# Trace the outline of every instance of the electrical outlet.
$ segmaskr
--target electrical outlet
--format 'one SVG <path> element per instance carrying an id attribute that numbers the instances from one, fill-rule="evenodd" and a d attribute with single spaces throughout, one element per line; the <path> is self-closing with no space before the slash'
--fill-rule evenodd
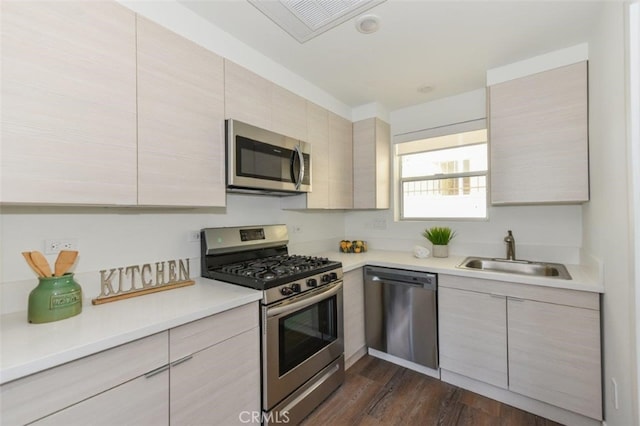
<path id="1" fill-rule="evenodd" d="M 45 240 L 45 249 L 44 247 L 45 254 L 57 254 L 63 250 L 77 250 L 78 244 L 76 239 L 72 239 L 66 238 L 68 239 L 51 239 Z"/>
<path id="2" fill-rule="evenodd" d="M 197 231 L 190 231 L 188 234 L 187 241 L 190 242 L 199 242 L 200 240 L 201 234 L 199 230 Z"/>

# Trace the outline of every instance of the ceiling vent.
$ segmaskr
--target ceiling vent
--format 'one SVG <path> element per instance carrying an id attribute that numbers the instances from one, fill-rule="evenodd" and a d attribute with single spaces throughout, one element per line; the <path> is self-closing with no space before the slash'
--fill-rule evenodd
<path id="1" fill-rule="evenodd" d="M 303 43 L 365 11 L 387 0 L 266 0 L 247 0 L 254 6 L 299 42 Z"/>

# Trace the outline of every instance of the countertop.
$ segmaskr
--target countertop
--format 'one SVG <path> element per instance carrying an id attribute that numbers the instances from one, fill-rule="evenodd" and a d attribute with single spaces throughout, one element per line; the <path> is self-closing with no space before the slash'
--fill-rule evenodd
<path id="1" fill-rule="evenodd" d="M 323 252 L 316 255 L 326 257 L 343 263 L 343 272 L 348 272 L 366 265 L 382 266 L 396 268 L 409 268 L 415 270 L 493 280 L 575 290 L 591 292 L 604 293 L 604 286 L 599 278 L 599 274 L 593 268 L 586 265 L 565 265 L 572 278 L 571 280 L 567 280 L 548 277 L 533 277 L 509 273 L 492 272 L 461 269 L 456 267 L 465 259 L 465 256 L 450 256 L 446 258 L 439 258 L 429 257 L 422 259 L 415 258 L 411 252 L 387 251 L 376 250 L 363 253 L 353 253 Z"/>
<path id="2" fill-rule="evenodd" d="M 194 278 L 194 285 L 93 306 L 85 298 L 81 314 L 63 320 L 41 324 L 28 324 L 26 311 L 0 316 L 0 384 L 77 359 L 196 320 L 259 300 L 262 296 L 260 291 L 203 278 Z"/>
<path id="3" fill-rule="evenodd" d="M 94 306 L 85 299 L 82 314 L 63 320 L 44 324 L 28 324 L 26 311 L 0 316 L 0 384 L 19 378 L 196 320 L 259 300 L 262 293 L 248 288 L 198 277 L 195 285 Z M 461 256 L 451 256 L 447 258 L 415 258 L 410 252 L 384 251 L 375 250 L 366 253 L 348 254 L 332 251 L 315 254 L 342 262 L 345 273 L 367 265 L 393 267 L 503 281 L 592 292 L 603 293 L 604 287 L 595 268 L 578 265 L 566 265 L 573 280 L 523 276 L 514 274 L 464 270 L 456 267 L 465 258 Z"/>

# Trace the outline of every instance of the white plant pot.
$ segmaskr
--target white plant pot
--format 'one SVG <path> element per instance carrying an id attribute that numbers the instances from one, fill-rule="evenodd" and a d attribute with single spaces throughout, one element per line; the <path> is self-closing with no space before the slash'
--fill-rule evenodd
<path id="1" fill-rule="evenodd" d="M 433 245 L 433 257 L 444 258 L 448 257 L 449 254 L 448 245 Z"/>

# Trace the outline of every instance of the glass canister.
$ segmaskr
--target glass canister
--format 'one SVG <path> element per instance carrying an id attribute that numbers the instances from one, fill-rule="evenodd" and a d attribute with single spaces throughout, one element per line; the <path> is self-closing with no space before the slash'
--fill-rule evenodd
<path id="1" fill-rule="evenodd" d="M 38 286 L 32 290 L 29 296 L 28 311 L 28 323 L 45 323 L 60 320 L 74 316 L 82 312 L 82 291 L 80 286 L 74 279 L 74 273 L 66 273 L 62 276 L 56 277 L 40 277 Z"/>

